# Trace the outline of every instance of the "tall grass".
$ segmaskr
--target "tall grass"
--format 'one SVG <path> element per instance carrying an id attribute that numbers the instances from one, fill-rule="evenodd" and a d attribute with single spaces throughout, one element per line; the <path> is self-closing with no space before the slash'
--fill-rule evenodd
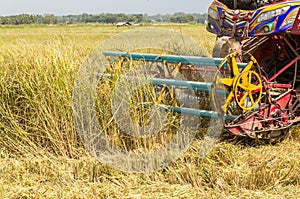
<path id="1" fill-rule="evenodd" d="M 0 138 L 1 146 L 10 151 L 17 153 L 36 152 L 41 150 L 50 151 L 56 154 L 74 156 L 78 142 L 72 119 L 72 106 L 71 95 L 75 74 L 82 60 L 77 58 L 84 56 L 80 50 L 75 48 L 71 43 L 67 44 L 59 40 L 54 40 L 43 44 L 33 46 L 28 43 L 21 43 L 18 45 L 11 45 L 1 48 L 0 72 L 1 98 L 0 110 L 1 126 Z"/>

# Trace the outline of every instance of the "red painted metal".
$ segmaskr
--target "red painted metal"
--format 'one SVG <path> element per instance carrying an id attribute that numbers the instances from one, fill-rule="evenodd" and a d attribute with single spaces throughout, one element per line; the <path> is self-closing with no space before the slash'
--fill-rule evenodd
<path id="1" fill-rule="evenodd" d="M 232 133 L 236 135 L 243 135 L 243 136 L 247 135 L 254 138 L 257 132 L 267 131 L 273 129 L 278 129 L 288 125 L 292 124 L 295 120 L 291 118 L 291 116 L 289 113 L 289 106 L 291 101 L 292 95 L 293 97 L 296 91 L 289 89 L 277 98 L 272 100 L 264 105 L 258 110 L 254 112 L 244 119 L 240 120 L 238 123 L 232 124 L 227 125 L 226 128 Z"/>
<path id="2" fill-rule="evenodd" d="M 293 26 L 291 30 L 291 34 L 300 35 L 300 8 L 295 19 Z"/>
<path id="3" fill-rule="evenodd" d="M 297 56 L 297 57 L 293 59 L 290 63 L 285 66 L 279 71 L 268 80 L 268 82 L 271 82 L 275 79 L 286 70 L 291 66 L 296 63 L 296 62 L 300 60 L 300 56 Z"/>

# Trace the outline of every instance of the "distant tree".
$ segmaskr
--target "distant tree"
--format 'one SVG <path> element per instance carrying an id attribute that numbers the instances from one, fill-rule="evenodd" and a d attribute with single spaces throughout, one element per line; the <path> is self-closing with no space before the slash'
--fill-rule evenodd
<path id="1" fill-rule="evenodd" d="M 53 24 L 54 22 L 55 16 L 52 14 L 45 14 L 44 17 L 44 24 Z"/>
<path id="2" fill-rule="evenodd" d="M 186 23 L 194 21 L 194 16 L 189 14 L 187 15 L 176 15 L 175 17 L 175 15 L 170 18 L 170 21 L 176 23 Z"/>
<path id="3" fill-rule="evenodd" d="M 117 14 L 105 13 L 94 15 L 96 14 L 89 14 L 85 13 L 78 15 L 56 16 L 52 14 L 37 15 L 23 14 L 19 15 L 11 16 L 0 17 L 0 23 L 4 25 L 7 24 L 15 25 L 24 24 L 61 24 L 68 23 L 66 24 L 87 23 L 103 23 L 114 24 L 118 22 L 134 22 L 132 23 L 149 22 L 154 21 L 159 22 L 163 21 L 166 22 L 185 23 L 195 21 L 200 18 L 207 18 L 207 14 L 186 14 L 182 12 L 179 12 L 172 15 L 170 14 L 164 14 L 166 15 L 158 14 L 151 16 L 147 14 L 127 14 L 121 13 Z"/>
<path id="4" fill-rule="evenodd" d="M 132 16 L 135 16 L 136 20 L 135 22 L 139 23 L 143 21 L 143 14 L 135 14 Z"/>

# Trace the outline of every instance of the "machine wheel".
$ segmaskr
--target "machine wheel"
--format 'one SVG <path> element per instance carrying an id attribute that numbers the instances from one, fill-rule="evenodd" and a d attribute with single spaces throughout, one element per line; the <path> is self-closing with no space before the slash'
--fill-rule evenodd
<path id="1" fill-rule="evenodd" d="M 255 108 L 260 101 L 261 100 L 262 92 L 262 81 L 259 74 L 258 73 L 254 71 L 248 70 L 240 74 L 236 80 L 233 90 L 234 90 L 235 99 L 240 108 L 244 110 L 251 110 Z"/>
<path id="2" fill-rule="evenodd" d="M 226 57 L 229 53 L 230 52 L 229 49 L 229 44 L 227 40 L 230 38 L 228 37 L 220 37 L 222 38 L 217 38 L 217 39 L 214 46 L 212 54 L 213 57 L 218 58 L 222 58 Z"/>
<path id="3" fill-rule="evenodd" d="M 262 93 L 262 83 L 260 69 L 258 64 L 256 60 L 252 55 L 248 55 L 247 62 L 248 64 L 242 69 L 238 68 L 237 61 L 238 54 L 236 52 L 231 54 L 230 54 L 224 58 L 219 67 L 219 71 L 216 73 L 214 81 L 213 93 L 215 108 L 220 112 L 227 114 L 232 114 L 232 106 L 234 107 L 238 106 L 243 112 L 252 110 L 256 105 L 260 102 Z M 227 93 L 226 98 L 221 102 L 218 92 L 220 92 L 219 88 Z"/>
<path id="4" fill-rule="evenodd" d="M 215 58 L 223 58 L 227 56 L 229 54 L 235 52 L 240 52 L 240 48 L 241 46 L 240 41 L 236 40 L 235 38 L 231 38 L 226 36 L 222 37 L 218 37 L 216 41 L 213 49 L 212 56 Z"/>

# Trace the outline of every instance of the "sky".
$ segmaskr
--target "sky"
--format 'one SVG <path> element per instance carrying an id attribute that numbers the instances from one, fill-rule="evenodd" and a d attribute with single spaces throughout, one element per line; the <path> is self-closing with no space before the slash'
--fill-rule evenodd
<path id="1" fill-rule="evenodd" d="M 107 13 L 116 13 L 139 14 L 147 14 L 151 15 L 156 14 L 172 14 L 177 12 L 194 13 L 206 13 L 209 5 L 213 0 L 0 0 L 1 5 L 0 8 L 0 15 L 5 16 L 23 14 L 53 14 L 58 15 L 79 14 L 86 13 L 90 14 Z"/>

